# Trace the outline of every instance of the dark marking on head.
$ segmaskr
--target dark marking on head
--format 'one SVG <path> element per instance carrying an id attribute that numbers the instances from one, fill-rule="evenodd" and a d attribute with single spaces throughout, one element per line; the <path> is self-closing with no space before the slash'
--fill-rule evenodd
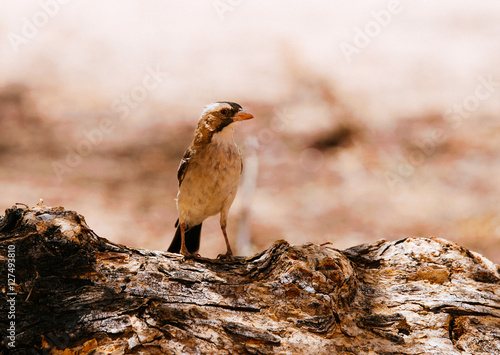
<path id="1" fill-rule="evenodd" d="M 230 106 L 234 113 L 239 112 L 237 111 L 244 109 L 240 105 L 235 102 L 227 101 L 215 101 L 219 104 L 228 104 Z"/>
<path id="2" fill-rule="evenodd" d="M 225 107 L 224 107 L 219 110 L 221 122 L 216 128 L 214 131 L 214 133 L 220 132 L 221 131 L 230 124 L 234 122 L 233 118 L 242 108 L 239 104 L 232 102 L 223 101 L 219 101 L 215 103 L 218 103 L 227 105 L 231 108 Z"/>
<path id="3" fill-rule="evenodd" d="M 220 124 L 215 128 L 214 133 L 220 132 L 221 131 L 230 124 L 234 122 L 232 118 L 227 118 L 229 119 L 222 120 L 221 124 Z"/>

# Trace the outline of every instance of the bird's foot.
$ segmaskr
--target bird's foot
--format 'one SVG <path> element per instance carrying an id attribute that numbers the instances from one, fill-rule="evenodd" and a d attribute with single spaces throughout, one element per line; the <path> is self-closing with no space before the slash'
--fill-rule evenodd
<path id="1" fill-rule="evenodd" d="M 233 252 L 227 252 L 224 254 L 219 254 L 217 257 L 218 260 L 225 261 L 235 261 L 235 259 L 232 253 Z"/>
<path id="2" fill-rule="evenodd" d="M 192 253 L 187 250 L 187 248 L 183 250 L 182 251 L 182 247 L 180 253 L 181 254 L 182 254 L 186 260 L 189 259 L 194 259 L 200 257 L 200 254 L 196 253 Z"/>
<path id="3" fill-rule="evenodd" d="M 189 253 L 189 252 L 185 254 L 181 253 L 181 256 L 182 254 L 184 258 L 180 261 L 182 262 L 186 262 L 185 261 L 197 259 L 201 258 L 201 255 L 197 253 Z"/>

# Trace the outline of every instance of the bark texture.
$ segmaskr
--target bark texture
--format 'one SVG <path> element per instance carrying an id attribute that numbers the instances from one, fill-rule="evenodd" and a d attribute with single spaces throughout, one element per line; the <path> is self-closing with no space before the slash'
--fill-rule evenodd
<path id="1" fill-rule="evenodd" d="M 228 263 L 201 258 L 187 261 L 177 254 L 137 249 L 115 244 L 94 234 L 81 215 L 72 211 L 40 205 L 33 208 L 14 206 L 0 220 L 0 232 L 2 296 L 0 349 L 3 353 L 104 354 L 355 354 L 500 354 L 500 268 L 478 254 L 443 239 L 431 238 L 411 238 L 390 242 L 384 240 L 339 251 L 329 244 L 322 246 L 311 244 L 295 246 L 281 240 L 260 254 Z M 9 347 L 9 301 L 15 297 L 15 348 Z M 16 278 L 14 283 L 7 282 L 11 275 Z"/>

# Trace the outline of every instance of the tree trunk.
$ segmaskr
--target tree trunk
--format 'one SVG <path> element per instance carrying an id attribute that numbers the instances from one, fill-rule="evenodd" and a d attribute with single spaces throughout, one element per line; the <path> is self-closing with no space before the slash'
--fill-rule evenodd
<path id="1" fill-rule="evenodd" d="M 63 354 L 136 354 L 494 354 L 500 354 L 500 268 L 477 254 L 445 240 L 433 238 L 408 238 L 394 242 L 380 241 L 339 251 L 330 244 L 293 246 L 278 240 L 271 248 L 251 257 L 229 262 L 201 258 L 186 260 L 178 254 L 129 248 L 98 237 L 86 224 L 83 217 L 75 212 L 39 205 L 33 208 L 14 206 L 0 220 L 0 232 L 2 296 L 0 349 L 6 354 Z"/>

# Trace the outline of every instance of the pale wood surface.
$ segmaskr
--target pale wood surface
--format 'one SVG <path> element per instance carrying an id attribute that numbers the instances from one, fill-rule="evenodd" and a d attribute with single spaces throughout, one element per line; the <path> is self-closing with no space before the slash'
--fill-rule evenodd
<path id="1" fill-rule="evenodd" d="M 77 212 L 40 205 L 33 208 L 19 206 L 8 209 L 0 221 L 1 263 L 7 265 L 7 245 L 16 245 L 16 349 L 8 349 L 5 331 L 8 325 L 6 307 L 1 309 L 2 352 L 7 353 L 53 353 L 76 354 L 124 353 L 141 354 L 379 354 L 500 354 L 500 268 L 478 254 L 442 239 L 411 238 L 390 242 L 384 240 L 337 251 L 333 244 L 293 246 L 282 240 L 259 254 L 230 263 L 201 258 L 186 261 L 178 254 L 129 248 L 96 236 Z M 7 267 L 0 268 L 2 283 L 7 280 Z M 7 290 L 3 287 L 2 296 L 4 305 Z"/>

